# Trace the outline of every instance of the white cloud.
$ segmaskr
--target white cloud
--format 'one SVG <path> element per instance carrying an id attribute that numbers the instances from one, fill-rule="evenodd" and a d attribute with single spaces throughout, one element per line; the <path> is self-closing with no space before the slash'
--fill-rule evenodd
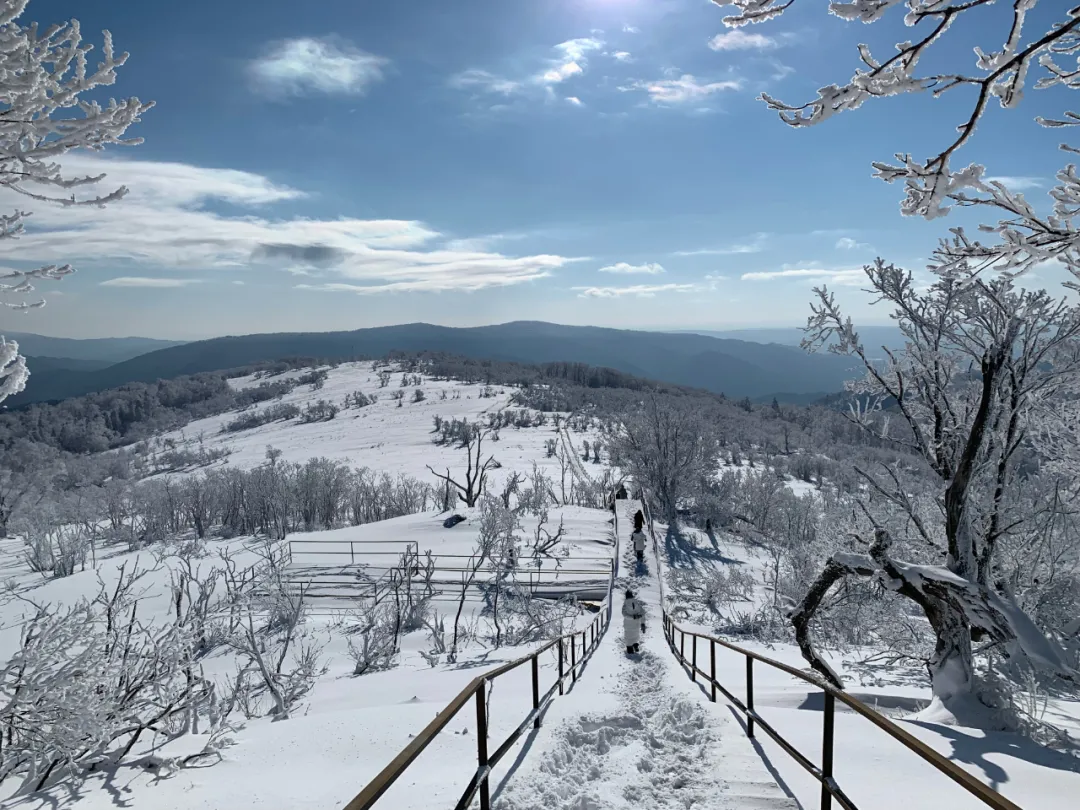
<path id="1" fill-rule="evenodd" d="M 692 74 L 684 74 L 677 78 L 645 82 L 640 80 L 622 90 L 645 90 L 654 103 L 663 104 L 679 104 L 702 101 L 714 93 L 730 90 L 737 90 L 741 88 L 741 81 L 734 80 L 701 83 Z"/>
<path id="2" fill-rule="evenodd" d="M 519 92 L 524 88 L 521 83 L 497 76 L 487 71 L 476 69 L 469 69 L 449 79 L 450 86 L 459 89 L 475 89 L 486 92 L 502 95 L 511 95 Z"/>
<path id="3" fill-rule="evenodd" d="M 627 24 L 623 26 L 622 32 L 627 33 L 636 34 L 640 32 L 640 28 Z"/>
<path id="4" fill-rule="evenodd" d="M 598 272 L 617 274 L 646 274 L 653 275 L 665 273 L 665 269 L 660 265 L 656 263 L 648 263 L 640 265 L 631 265 L 624 262 L 620 262 L 615 264 L 599 268 Z"/>
<path id="5" fill-rule="evenodd" d="M 623 62 L 630 62 L 634 60 L 630 52 L 624 51 L 616 51 L 611 54 L 612 57 L 618 61 Z"/>
<path id="6" fill-rule="evenodd" d="M 246 266 L 338 277 L 376 291 L 395 289 L 468 289 L 515 284 L 544 276 L 572 259 L 550 255 L 514 256 L 454 243 L 422 223 L 408 220 L 316 219 L 266 210 L 270 204 L 285 201 L 294 206 L 304 200 L 304 194 L 252 173 L 150 161 L 118 160 L 92 156 L 68 155 L 63 163 L 71 176 L 107 173 L 102 192 L 124 183 L 131 189 L 127 197 L 104 208 L 37 206 L 25 235 L 5 245 L 5 260 L 32 263 L 99 263 L 115 270 L 121 262 L 141 269 L 192 268 L 205 272 Z M 26 198 L 0 188 L 0 209 L 26 208 Z M 243 209 L 232 215 L 213 210 L 223 200 Z M 112 280 L 108 287 L 143 283 Z M 143 278 L 143 274 L 133 273 L 122 278 Z"/>
<path id="7" fill-rule="evenodd" d="M 777 47 L 778 43 L 776 39 L 759 33 L 748 33 L 740 28 L 714 36 L 708 43 L 709 47 L 715 51 L 752 50 L 763 50 Z"/>
<path id="8" fill-rule="evenodd" d="M 781 279 L 797 279 L 817 281 L 822 281 L 839 286 L 857 286 L 863 283 L 866 278 L 863 268 L 828 268 L 817 266 L 816 261 L 801 265 L 782 265 L 782 269 L 775 271 L 748 272 L 741 275 L 741 281 L 771 281 Z"/>
<path id="9" fill-rule="evenodd" d="M 572 96 L 570 96 L 565 99 L 568 103 L 578 107 L 584 106 L 582 101 L 578 97 Z"/>
<path id="10" fill-rule="evenodd" d="M 203 282 L 201 279 L 183 278 L 130 277 L 117 277 L 100 282 L 100 286 L 111 287 L 165 288 L 177 288 Z"/>
<path id="11" fill-rule="evenodd" d="M 848 236 L 843 236 L 836 241 L 835 248 L 841 250 L 857 250 L 868 251 L 873 249 L 869 244 L 859 242 L 855 239 Z"/>
<path id="12" fill-rule="evenodd" d="M 583 69 L 578 63 L 571 61 L 572 62 L 563 63 L 541 73 L 539 79 L 542 83 L 549 84 L 559 83 L 571 77 L 582 73 Z"/>
<path id="13" fill-rule="evenodd" d="M 362 94 L 373 84 L 384 79 L 383 69 L 390 60 L 361 50 L 346 42 L 331 38 L 323 39 L 305 37 L 276 43 L 270 47 L 264 55 L 249 64 L 249 72 L 257 88 L 272 95 L 298 95 L 310 92 L 333 94 Z"/>
<path id="14" fill-rule="evenodd" d="M 534 93 L 542 89 L 546 98 L 554 99 L 553 87 L 584 73 L 588 65 L 588 55 L 603 48 L 605 42 L 594 37 L 584 37 L 566 41 L 554 46 L 555 57 L 546 60 L 546 66 L 516 79 L 507 78 L 481 69 L 470 69 L 453 76 L 449 82 L 450 86 L 459 89 L 471 89 L 506 96 Z"/>
<path id="15" fill-rule="evenodd" d="M 764 248 L 769 234 L 759 233 L 754 235 L 751 241 L 746 243 L 740 243 L 722 247 L 680 251 L 675 251 L 672 255 L 679 256 L 724 255 L 735 255 L 761 252 Z"/>
<path id="16" fill-rule="evenodd" d="M 646 285 L 637 285 L 622 287 L 574 287 L 573 289 L 579 292 L 579 297 L 586 298 L 619 298 L 627 296 L 642 297 L 653 297 L 657 294 L 666 292 L 685 293 L 699 290 L 700 286 L 696 284 L 686 284 L 668 283 L 670 284 Z"/>
<path id="17" fill-rule="evenodd" d="M 1046 182 L 1040 177 L 1022 176 L 992 176 L 982 178 L 986 182 L 999 182 L 1012 191 L 1022 191 L 1043 188 Z"/>
<path id="18" fill-rule="evenodd" d="M 601 40 L 591 37 L 570 40 L 556 45 L 555 49 L 560 55 L 551 63 L 550 67 L 542 71 L 534 77 L 534 81 L 544 85 L 558 84 L 572 77 L 583 73 L 587 62 L 587 55 L 593 51 L 600 50 L 604 44 Z"/>

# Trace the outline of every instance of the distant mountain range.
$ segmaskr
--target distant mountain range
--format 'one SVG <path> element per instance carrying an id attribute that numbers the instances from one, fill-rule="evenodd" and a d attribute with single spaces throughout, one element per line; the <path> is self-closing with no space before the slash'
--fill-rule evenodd
<path id="1" fill-rule="evenodd" d="M 752 328 L 714 331 L 706 330 L 681 330 L 680 334 L 691 333 L 723 339 L 732 339 L 762 343 L 775 343 L 786 345 L 799 346 L 805 335 L 801 327 L 787 328 Z M 865 346 L 876 351 L 882 346 L 892 349 L 903 348 L 904 340 L 901 331 L 895 326 L 874 325 L 864 326 L 855 326 Z"/>
<path id="2" fill-rule="evenodd" d="M 161 347 L 101 369 L 63 367 L 63 360 L 81 359 L 69 346 L 29 364 L 32 376 L 27 391 L 4 404 L 15 406 L 35 401 L 64 399 L 133 382 L 147 382 L 202 372 L 222 370 L 285 357 L 312 357 L 327 360 L 344 360 L 359 357 L 381 357 L 391 351 L 438 351 L 469 357 L 525 363 L 576 362 L 619 370 L 636 376 L 724 393 L 730 397 L 763 399 L 774 396 L 783 401 L 808 401 L 841 390 L 843 381 L 854 375 L 852 359 L 823 353 L 809 355 L 795 346 L 686 333 L 663 333 L 561 325 L 539 322 L 515 322 L 492 326 L 453 328 L 419 323 L 341 332 L 263 334 L 225 337 Z"/>
<path id="3" fill-rule="evenodd" d="M 119 363 L 156 350 L 181 345 L 182 341 L 172 341 L 138 337 L 92 339 L 75 339 L 50 337 L 29 333 L 0 330 L 7 339 L 17 341 L 23 356 L 45 357 L 58 359 L 83 360 L 96 361 L 107 364 Z"/>

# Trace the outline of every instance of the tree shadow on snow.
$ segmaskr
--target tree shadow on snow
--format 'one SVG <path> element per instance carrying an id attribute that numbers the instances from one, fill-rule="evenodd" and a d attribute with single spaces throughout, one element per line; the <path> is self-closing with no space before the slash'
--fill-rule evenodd
<path id="1" fill-rule="evenodd" d="M 848 694 L 872 708 L 885 711 L 901 711 L 907 713 L 918 712 L 926 707 L 927 701 L 917 697 L 871 693 L 862 693 L 849 691 Z M 824 711 L 824 692 L 814 691 L 806 694 L 805 698 L 796 708 L 800 710 L 811 711 Z M 852 712 L 850 708 L 837 701 L 836 706 L 836 711 Z"/>
<path id="2" fill-rule="evenodd" d="M 907 722 L 927 729 L 949 740 L 953 748 L 948 759 L 980 769 L 989 781 L 991 787 L 997 791 L 1002 784 L 1009 782 L 1009 774 L 1001 764 L 986 760 L 986 755 L 999 754 L 1004 755 L 1046 768 L 1080 774 L 1080 758 L 1049 748 L 1019 734 L 1003 732 L 985 732 L 985 737 L 973 736 L 961 728 L 913 720 Z"/>
<path id="3" fill-rule="evenodd" d="M 721 551 L 714 535 L 710 535 L 711 547 L 698 546 L 694 541 L 696 532 L 691 533 L 673 524 L 668 526 L 663 542 L 663 546 L 669 566 L 673 568 L 696 569 L 705 564 L 713 566 L 718 563 L 729 565 L 743 565 L 742 561 L 728 557 Z"/>

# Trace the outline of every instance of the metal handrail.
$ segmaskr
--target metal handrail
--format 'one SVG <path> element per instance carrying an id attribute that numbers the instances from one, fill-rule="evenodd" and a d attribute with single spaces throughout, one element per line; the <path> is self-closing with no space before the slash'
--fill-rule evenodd
<path id="1" fill-rule="evenodd" d="M 477 767 L 465 791 L 455 806 L 455 810 L 465 810 L 478 795 L 481 810 L 490 810 L 490 778 L 492 769 L 508 752 L 529 726 L 540 728 L 542 717 L 556 693 L 563 696 L 567 676 L 576 683 L 579 671 L 599 644 L 611 620 L 614 583 L 618 573 L 618 553 L 619 543 L 616 512 L 614 549 L 608 586 L 607 609 L 601 610 L 585 629 L 550 641 L 527 655 L 474 678 L 373 780 L 345 806 L 344 810 L 369 810 L 471 699 L 475 699 L 477 720 Z M 491 755 L 488 750 L 487 683 L 527 663 L 531 663 L 533 709 Z M 541 696 L 539 689 L 539 656 L 553 648 L 557 650 L 558 676 L 554 684 Z M 578 638 L 582 655 L 578 658 Z"/>
<path id="2" fill-rule="evenodd" d="M 685 630 L 670 617 L 666 605 L 660 557 L 647 497 L 644 490 L 642 500 L 646 513 L 656 559 L 665 637 L 671 650 L 682 665 L 688 667 L 690 676 L 696 684 L 699 674 L 710 688 L 712 701 L 716 702 L 716 691 L 721 692 L 733 706 L 746 716 L 747 737 L 754 738 L 757 725 L 821 785 L 820 809 L 830 810 L 834 797 L 844 810 L 858 810 L 857 806 L 842 790 L 833 775 L 835 702 L 839 701 L 913 752 L 937 770 L 951 779 L 993 810 L 1023 810 L 1019 806 L 991 788 L 886 717 L 844 691 L 808 675 L 803 671 L 732 643 L 704 634 Z M 816 765 L 778 732 L 754 708 L 754 661 L 781 671 L 823 691 L 824 701 L 821 766 Z M 716 645 L 746 656 L 746 699 L 744 703 L 716 679 Z M 710 672 L 698 667 L 698 639 L 708 640 L 710 648 Z M 691 637 L 691 655 L 686 658 L 686 637 Z M 679 633 L 679 645 L 675 643 L 675 633 Z"/>

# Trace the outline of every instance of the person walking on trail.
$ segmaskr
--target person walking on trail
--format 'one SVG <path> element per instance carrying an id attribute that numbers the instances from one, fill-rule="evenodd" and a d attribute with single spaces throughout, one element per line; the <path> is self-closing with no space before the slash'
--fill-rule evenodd
<path id="1" fill-rule="evenodd" d="M 631 536 L 631 541 L 638 563 L 642 563 L 646 546 L 646 536 L 640 528 L 634 531 Z"/>
<path id="2" fill-rule="evenodd" d="M 645 518 L 642 510 L 638 509 L 634 516 L 634 527 L 635 531 L 641 531 L 644 526 Z"/>
<path id="3" fill-rule="evenodd" d="M 634 654 L 639 652 L 641 632 L 645 629 L 644 620 L 645 616 L 644 607 L 640 600 L 636 598 L 633 590 L 627 589 L 622 611 L 624 626 L 624 642 L 626 646 L 627 654 Z"/>

